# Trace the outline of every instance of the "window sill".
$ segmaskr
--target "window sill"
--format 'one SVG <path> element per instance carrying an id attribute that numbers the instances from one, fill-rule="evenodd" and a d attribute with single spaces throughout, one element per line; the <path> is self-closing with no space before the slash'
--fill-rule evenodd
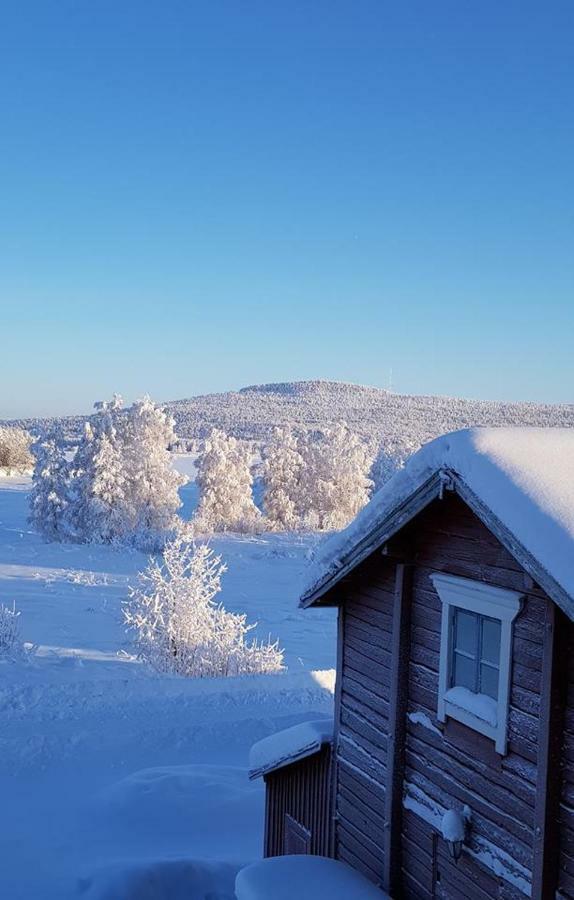
<path id="1" fill-rule="evenodd" d="M 501 745 L 501 731 L 497 723 L 497 702 L 484 695 L 477 695 L 463 688 L 452 688 L 444 695 L 444 709 L 445 717 L 450 717 L 479 733 L 495 741 L 497 752 L 505 752 Z"/>
<path id="2" fill-rule="evenodd" d="M 496 730 L 498 722 L 497 711 L 498 702 L 486 694 L 476 694 L 464 687 L 459 687 L 450 688 L 444 695 L 445 702 L 450 706 L 458 708 L 478 719 Z"/>

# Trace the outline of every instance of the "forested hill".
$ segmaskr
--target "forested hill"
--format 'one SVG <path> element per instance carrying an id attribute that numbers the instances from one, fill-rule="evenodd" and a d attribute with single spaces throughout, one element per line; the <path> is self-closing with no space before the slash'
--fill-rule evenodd
<path id="1" fill-rule="evenodd" d="M 384 439 L 385 443 L 417 446 L 442 433 L 474 425 L 511 425 L 574 426 L 574 404 L 503 403 L 442 397 L 401 395 L 377 388 L 326 381 L 304 381 L 252 386 L 236 391 L 210 394 L 166 403 L 176 420 L 176 430 L 180 438 L 185 440 L 204 436 L 214 425 L 241 438 L 260 440 L 267 437 L 275 425 L 290 422 L 302 428 L 321 428 L 338 421 L 346 421 L 352 429 L 377 443 Z M 54 419 L 29 419 L 16 422 L 38 434 L 55 424 L 71 439 L 79 435 L 86 417 L 77 416 Z"/>

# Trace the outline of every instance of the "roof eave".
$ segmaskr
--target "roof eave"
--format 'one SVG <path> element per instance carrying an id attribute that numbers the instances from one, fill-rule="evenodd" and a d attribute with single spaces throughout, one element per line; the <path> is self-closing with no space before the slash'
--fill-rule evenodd
<path id="1" fill-rule="evenodd" d="M 300 599 L 300 608 L 307 608 L 319 605 L 323 598 L 347 575 L 370 555 L 392 538 L 419 513 L 434 500 L 442 496 L 445 487 L 456 492 L 467 505 L 498 539 L 553 601 L 561 608 L 570 619 L 574 621 L 574 600 L 492 511 L 472 490 L 459 474 L 447 468 L 440 468 L 423 482 L 349 551 L 337 570 L 328 574 Z M 339 597 L 330 605 L 339 605 L 341 601 Z"/>
<path id="2" fill-rule="evenodd" d="M 268 765 L 252 769 L 248 773 L 249 780 L 256 780 L 257 778 L 264 777 L 277 771 L 295 764 L 318 754 L 326 746 L 332 745 L 332 738 L 318 740 L 298 753 L 292 755 Z"/>
<path id="3" fill-rule="evenodd" d="M 302 596 L 299 602 L 300 608 L 307 608 L 317 605 L 328 592 L 351 571 L 372 553 L 388 541 L 431 502 L 441 496 L 446 484 L 450 482 L 452 475 L 448 470 L 442 469 L 436 471 L 422 483 L 386 517 L 380 522 L 359 542 L 348 553 L 337 570 L 328 574 L 309 591 Z"/>

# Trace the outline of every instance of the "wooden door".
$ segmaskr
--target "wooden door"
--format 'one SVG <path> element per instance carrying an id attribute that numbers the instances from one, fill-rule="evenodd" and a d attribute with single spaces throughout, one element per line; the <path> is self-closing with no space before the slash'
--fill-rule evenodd
<path id="1" fill-rule="evenodd" d="M 284 829 L 284 846 L 283 851 L 285 855 L 304 854 L 310 854 L 311 850 L 311 831 L 306 828 L 292 817 L 288 814 L 285 814 Z"/>

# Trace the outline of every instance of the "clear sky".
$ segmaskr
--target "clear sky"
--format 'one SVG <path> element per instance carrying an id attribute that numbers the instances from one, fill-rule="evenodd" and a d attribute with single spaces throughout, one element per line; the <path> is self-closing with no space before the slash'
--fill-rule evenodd
<path id="1" fill-rule="evenodd" d="M 0 417 L 90 410 L 93 401 L 119 391 L 130 399 L 145 392 L 162 401 L 262 382 L 322 377 L 378 385 L 402 392 L 574 402 L 574 2 L 543 0 L 301 0 L 17 0 L 0 8 Z"/>

